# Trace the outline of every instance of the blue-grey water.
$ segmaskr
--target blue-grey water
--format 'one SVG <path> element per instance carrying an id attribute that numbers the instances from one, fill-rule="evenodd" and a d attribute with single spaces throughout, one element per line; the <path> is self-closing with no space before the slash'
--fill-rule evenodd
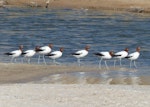
<path id="1" fill-rule="evenodd" d="M 24 45 L 24 50 L 33 49 L 37 46 L 42 46 L 47 45 L 50 43 L 54 44 L 53 50 L 57 50 L 61 47 L 65 48 L 63 56 L 57 61 L 64 64 L 74 64 L 77 60 L 69 54 L 76 51 L 79 49 L 83 49 L 88 44 L 91 48 L 88 55 L 82 59 L 83 65 L 92 65 L 97 66 L 99 59 L 92 54 L 95 52 L 104 51 L 108 51 L 112 50 L 116 52 L 122 50 L 126 47 L 130 48 L 129 49 L 129 53 L 134 52 L 136 47 L 139 46 L 141 47 L 141 54 L 138 60 L 137 59 L 137 64 L 138 68 L 136 69 L 132 68 L 136 71 L 131 73 L 129 69 L 125 72 L 121 73 L 121 71 L 112 71 L 106 76 L 112 77 L 116 76 L 121 77 L 122 75 L 125 77 L 139 77 L 143 76 L 146 77 L 150 77 L 150 66 L 149 68 L 150 62 L 150 15 L 144 14 L 126 13 L 95 10 L 73 9 L 52 9 L 18 8 L 1 8 L 0 11 L 0 61 L 7 63 L 10 61 L 10 58 L 4 55 L 4 53 L 17 49 L 19 45 Z M 122 62 L 124 68 L 129 68 L 129 61 L 124 59 Z M 38 55 L 35 55 L 31 60 L 32 64 L 37 62 Z M 76 73 L 69 74 L 72 76 L 79 77 L 80 75 L 79 71 Z M 87 73 L 88 76 L 96 77 L 97 74 Z M 113 60 L 107 62 L 109 66 L 113 66 Z M 50 62 L 51 60 L 47 58 L 46 61 Z M 121 74 L 121 76 L 118 75 Z"/>

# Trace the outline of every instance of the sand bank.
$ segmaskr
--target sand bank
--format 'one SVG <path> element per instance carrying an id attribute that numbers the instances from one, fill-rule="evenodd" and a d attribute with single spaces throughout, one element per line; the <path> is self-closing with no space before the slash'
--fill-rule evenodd
<path id="1" fill-rule="evenodd" d="M 0 83 L 19 83 L 26 82 L 24 83 L 30 82 L 37 79 L 44 77 L 46 77 L 48 75 L 60 73 L 65 73 L 63 74 L 70 72 L 74 72 L 78 71 L 82 72 L 87 71 L 85 72 L 94 71 L 99 71 L 97 72 L 101 71 L 96 67 L 88 66 L 90 67 L 79 67 L 75 65 L 46 65 L 30 64 L 21 64 L 15 63 L 17 64 L 13 63 L 0 63 L 0 69 L 1 67 L 0 74 Z"/>
<path id="2" fill-rule="evenodd" d="M 148 85 L 110 85 L 104 84 L 106 85 L 98 84 L 87 84 L 83 83 L 77 84 L 66 84 L 58 83 L 54 84 L 46 83 L 48 84 L 42 83 L 42 84 L 38 82 L 36 83 L 30 82 L 32 81 L 51 74 L 56 73 L 66 73 L 78 71 L 85 72 L 93 71 L 102 72 L 101 70 L 100 70 L 96 67 L 80 67 L 73 65 L 58 65 L 50 65 L 22 64 L 0 63 L 0 84 L 1 82 L 0 89 L 0 105 L 3 107 L 9 107 L 13 105 L 15 107 L 78 107 L 76 106 L 83 107 L 101 107 L 99 106 L 106 107 L 132 107 L 136 105 L 136 107 L 149 107 L 150 103 L 149 101 L 150 99 L 150 86 Z M 24 83 L 23 81 L 25 81 L 25 85 Z"/>
<path id="3" fill-rule="evenodd" d="M 0 74 L 0 84 L 11 84 L 20 83 L 45 84 L 45 83 L 50 84 L 113 84 L 140 85 L 150 85 L 150 83 L 149 76 L 127 76 L 123 75 L 122 76 L 123 72 L 136 73 L 136 70 L 132 69 L 116 67 L 117 68 L 111 67 L 110 67 L 108 71 L 104 66 L 102 69 L 97 68 L 99 67 L 95 65 L 85 65 L 80 67 L 75 64 L 63 65 L 54 65 L 50 64 L 48 65 L 28 64 L 21 64 L 15 63 L 17 64 L 7 63 L 0 63 L 0 69 L 1 67 Z M 112 75 L 113 71 L 117 71 L 116 72 L 115 76 Z M 130 74 L 133 75 L 135 74 Z M 118 74 L 117 72 L 118 70 Z"/>
<path id="4" fill-rule="evenodd" d="M 113 10 L 126 11 L 142 13 L 149 13 L 150 11 L 150 0 L 50 0 L 49 4 L 47 1 L 48 0 L 3 0 L 7 2 L 2 3 L 0 3 L 5 5 L 6 6 L 10 6 L 8 5 L 15 6 L 22 6 L 39 7 L 46 7 L 47 3 L 48 4 L 48 8 L 79 8 L 94 9 L 109 10 Z"/>
<path id="5" fill-rule="evenodd" d="M 12 85 L 1 85 L 0 88 L 0 105 L 3 107 L 9 107 L 13 106 L 16 107 L 78 107 L 128 107 L 134 107 L 132 106 L 141 107 L 149 107 L 150 103 L 150 87 L 148 86 L 123 86 L 115 85 L 117 86 L 109 85 L 74 85 L 76 84 L 68 85 L 62 85 L 56 84 L 58 85 L 52 84 L 54 85 L 48 84 L 16 84 Z"/>

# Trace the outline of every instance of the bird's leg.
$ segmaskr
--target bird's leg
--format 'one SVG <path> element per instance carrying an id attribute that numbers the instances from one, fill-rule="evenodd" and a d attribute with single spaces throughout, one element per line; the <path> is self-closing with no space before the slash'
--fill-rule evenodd
<path id="1" fill-rule="evenodd" d="M 120 57 L 119 61 L 120 59 L 120 66 L 122 66 L 121 59 Z"/>
<path id="2" fill-rule="evenodd" d="M 134 64 L 135 68 L 137 68 L 135 60 L 134 59 Z"/>
<path id="3" fill-rule="evenodd" d="M 14 62 L 17 63 L 17 59 L 15 58 Z"/>
<path id="4" fill-rule="evenodd" d="M 31 63 L 31 58 L 29 58 L 29 63 Z"/>
<path id="5" fill-rule="evenodd" d="M 80 58 L 78 58 L 77 61 L 79 66 L 81 66 L 80 63 Z"/>
<path id="6" fill-rule="evenodd" d="M 24 58 L 25 62 L 27 62 L 27 57 Z"/>
<path id="7" fill-rule="evenodd" d="M 110 69 L 109 68 L 107 64 L 106 59 L 105 62 L 106 69 Z"/>
<path id="8" fill-rule="evenodd" d="M 56 60 L 54 58 L 53 61 L 54 65 L 56 62 Z"/>
<path id="9" fill-rule="evenodd" d="M 28 58 L 28 64 L 30 64 L 30 58 Z"/>
<path id="10" fill-rule="evenodd" d="M 114 60 L 114 69 L 116 65 L 116 60 Z"/>
<path id="11" fill-rule="evenodd" d="M 26 61 L 28 64 L 28 59 L 30 58 L 26 57 Z"/>
<path id="12" fill-rule="evenodd" d="M 99 67 L 101 70 L 101 65 L 102 57 L 99 61 Z"/>
<path id="13" fill-rule="evenodd" d="M 60 64 L 57 62 L 55 61 L 57 60 L 53 59 L 53 63 L 56 64 Z"/>
<path id="14" fill-rule="evenodd" d="M 24 57 L 22 57 L 21 60 L 22 64 L 24 61 Z"/>
<path id="15" fill-rule="evenodd" d="M 10 61 L 10 63 L 13 63 L 13 58 L 14 60 L 13 56 Z"/>
<path id="16" fill-rule="evenodd" d="M 43 56 L 43 61 L 46 66 L 45 55 L 43 55 Z"/>
<path id="17" fill-rule="evenodd" d="M 38 60 L 38 64 L 40 64 L 40 56 L 39 54 Z"/>
<path id="18" fill-rule="evenodd" d="M 130 69 L 132 65 L 132 59 L 130 62 Z"/>
<path id="19" fill-rule="evenodd" d="M 58 65 L 61 65 L 61 63 L 57 62 L 54 58 L 53 62 Z"/>

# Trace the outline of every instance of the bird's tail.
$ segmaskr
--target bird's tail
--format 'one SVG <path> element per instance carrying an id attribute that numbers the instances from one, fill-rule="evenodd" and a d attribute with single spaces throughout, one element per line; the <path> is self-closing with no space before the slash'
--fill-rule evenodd
<path id="1" fill-rule="evenodd" d="M 4 53 L 4 55 L 12 55 L 12 53 Z"/>

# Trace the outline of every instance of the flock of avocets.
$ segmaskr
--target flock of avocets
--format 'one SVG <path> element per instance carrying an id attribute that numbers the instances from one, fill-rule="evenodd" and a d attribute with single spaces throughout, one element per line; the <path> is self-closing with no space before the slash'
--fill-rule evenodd
<path id="1" fill-rule="evenodd" d="M 23 58 L 26 58 L 28 63 L 30 63 L 30 59 L 37 53 L 39 54 L 38 61 L 38 65 L 40 62 L 41 54 L 42 56 L 43 61 L 46 65 L 45 56 L 47 56 L 52 59 L 53 59 L 53 63 L 58 64 L 60 63 L 56 62 L 56 59 L 61 57 L 63 53 L 64 48 L 62 46 L 59 51 L 52 51 L 53 44 L 49 44 L 48 46 L 36 46 L 34 50 L 29 50 L 23 51 L 23 45 L 20 45 L 18 50 L 10 51 L 12 52 L 5 53 L 5 55 L 7 55 L 11 57 L 11 62 L 16 62 L 16 58 L 20 56 L 23 56 Z M 113 51 L 106 51 L 94 53 L 92 53 L 100 58 L 99 64 L 99 68 L 101 68 L 101 63 L 103 59 L 105 63 L 105 67 L 108 69 L 109 68 L 107 64 L 106 60 L 112 59 L 112 58 L 116 59 L 120 61 L 120 66 L 122 65 L 121 60 L 124 58 L 126 58 L 130 60 L 130 68 L 132 65 L 132 61 L 133 63 L 135 68 L 137 68 L 135 61 L 136 60 L 139 58 L 140 52 L 140 47 L 137 47 L 135 52 L 129 54 L 128 52 L 129 50 L 130 49 L 126 48 L 123 50 L 119 52 L 114 53 Z M 79 66 L 81 65 L 80 58 L 82 58 L 88 55 L 88 52 L 90 48 L 89 46 L 86 46 L 85 49 L 77 51 L 77 52 L 72 53 L 72 57 L 73 55 L 76 59 L 77 57 L 77 62 Z M 116 64 L 116 60 L 114 60 L 114 68 Z"/>

